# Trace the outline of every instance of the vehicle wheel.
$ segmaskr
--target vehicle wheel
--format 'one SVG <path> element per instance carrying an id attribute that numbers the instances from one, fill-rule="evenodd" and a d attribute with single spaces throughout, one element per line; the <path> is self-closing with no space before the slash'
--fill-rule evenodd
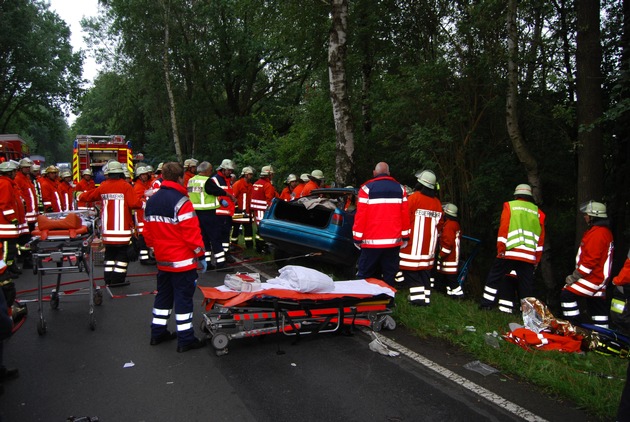
<path id="1" fill-rule="evenodd" d="M 214 335 L 211 341 L 212 342 L 212 346 L 217 350 L 219 350 L 226 349 L 229 342 L 228 336 L 222 333 L 219 333 Z"/>
<path id="2" fill-rule="evenodd" d="M 101 290 L 97 290 L 94 294 L 93 299 L 95 305 L 100 306 L 102 303 L 103 299 L 103 295 Z"/>
<path id="3" fill-rule="evenodd" d="M 51 295 L 50 301 L 50 305 L 52 309 L 58 309 L 59 305 L 59 296 L 57 292 L 53 292 Z"/>
<path id="4" fill-rule="evenodd" d="M 41 319 L 40 320 L 37 325 L 37 331 L 40 336 L 44 335 L 46 333 L 47 329 L 47 325 L 45 320 Z"/>

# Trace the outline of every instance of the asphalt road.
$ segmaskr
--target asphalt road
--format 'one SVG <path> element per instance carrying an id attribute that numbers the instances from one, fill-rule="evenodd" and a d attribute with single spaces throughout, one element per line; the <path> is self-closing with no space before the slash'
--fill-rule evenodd
<path id="1" fill-rule="evenodd" d="M 494 392 L 507 402 L 528 411 L 528 420 L 587 421 L 588 417 L 568 404 L 544 397 L 529 386 L 495 373 L 486 377 L 462 367 L 472 359 L 447 345 L 430 341 L 421 341 L 400 329 L 385 334 L 409 350 L 468 380 L 449 380 L 412 356 L 387 357 L 369 350 L 370 337 L 358 330 L 350 336 L 333 333 L 301 337 L 300 341 L 281 335 L 231 341 L 228 355 L 217 357 L 211 347 L 177 354 L 175 342 L 149 346 L 151 312 L 155 282 L 152 268 L 133 263 L 129 270 L 131 285 L 113 290 L 114 298 L 105 289 L 103 304 L 95 308 L 96 330 L 89 330 L 88 295 L 72 294 L 60 297 L 59 309 L 52 310 L 47 302 L 42 303 L 48 331 L 40 336 L 37 332 L 37 302 L 28 302 L 29 314 L 25 323 L 5 345 L 5 365 L 20 368 L 20 378 L 5 383 L 5 394 L 0 397 L 0 415 L 2 422 L 25 421 L 65 421 L 70 417 L 97 417 L 101 421 L 349 421 L 508 421 L 525 420 L 509 411 L 510 406 L 494 403 L 466 387 L 469 383 Z M 36 299 L 37 276 L 26 270 L 18 282 L 19 298 L 25 301 Z M 87 274 L 62 274 L 63 290 L 89 287 L 87 282 L 68 284 L 73 280 L 86 280 Z M 220 285 L 225 275 L 221 273 L 207 273 L 200 276 L 199 285 Z M 202 295 L 198 292 L 195 297 L 195 328 L 199 327 L 202 313 Z M 102 267 L 95 267 L 96 282 L 101 285 Z M 42 279 L 45 286 L 53 284 L 57 277 L 53 275 Z"/>

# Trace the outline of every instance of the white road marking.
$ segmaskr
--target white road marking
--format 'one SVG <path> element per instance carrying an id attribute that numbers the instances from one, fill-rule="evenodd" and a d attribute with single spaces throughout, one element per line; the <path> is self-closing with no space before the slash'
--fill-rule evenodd
<path id="1" fill-rule="evenodd" d="M 484 398 L 490 402 L 527 421 L 536 422 L 547 422 L 547 420 L 531 412 L 476 384 L 465 378 L 458 375 L 417 353 L 378 333 L 373 333 L 380 341 L 404 355 L 422 365 L 478 395 Z"/>

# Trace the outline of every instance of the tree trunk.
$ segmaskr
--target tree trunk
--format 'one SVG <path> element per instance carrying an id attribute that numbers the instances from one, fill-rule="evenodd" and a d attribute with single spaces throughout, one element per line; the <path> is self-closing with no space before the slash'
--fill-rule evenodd
<path id="1" fill-rule="evenodd" d="M 576 80 L 578 137 L 577 153 L 578 157 L 577 188 L 577 205 L 589 200 L 602 201 L 603 187 L 603 148 L 601 127 L 598 121 L 602 116 L 602 96 L 601 89 L 602 77 L 600 68 L 602 59 L 602 52 L 600 42 L 600 0 L 577 0 L 577 41 L 576 64 L 577 75 Z M 577 222 L 576 239 L 581 238 L 581 233 L 585 228 L 582 217 L 578 216 Z"/>
<path id="2" fill-rule="evenodd" d="M 347 30 L 348 0 L 332 0 L 332 25 L 329 38 L 328 62 L 330 91 L 336 135 L 336 150 L 335 159 L 336 165 L 335 180 L 338 185 L 344 186 L 350 183 L 354 184 L 353 175 L 354 134 L 353 121 L 348 96 L 348 91 L 345 67 L 345 62 L 347 50 Z"/>
<path id="3" fill-rule="evenodd" d="M 178 161 L 182 164 L 183 160 L 176 113 L 176 105 L 172 89 L 171 82 L 169 60 L 169 45 L 170 41 L 169 24 L 169 12 L 166 3 L 162 1 L 162 5 L 164 9 L 164 39 L 163 62 L 163 67 L 165 82 L 169 103 L 169 107 L 172 133 L 176 156 Z"/>
<path id="4" fill-rule="evenodd" d="M 518 54 L 518 31 L 516 22 L 517 0 L 509 0 L 508 5 L 507 20 L 508 38 L 507 42 L 508 48 L 508 88 L 506 104 L 506 121 L 508 134 L 510 138 L 515 152 L 520 162 L 524 165 L 527 175 L 528 181 L 532 188 L 534 198 L 537 204 L 542 204 L 541 185 L 539 172 L 536 159 L 530 153 L 524 142 L 519 126 L 518 117 L 518 66 L 517 62 Z"/>

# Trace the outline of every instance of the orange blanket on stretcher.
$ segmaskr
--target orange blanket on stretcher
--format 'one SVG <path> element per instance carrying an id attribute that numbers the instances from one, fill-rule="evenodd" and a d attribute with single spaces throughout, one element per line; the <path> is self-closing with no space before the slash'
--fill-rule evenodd
<path id="1" fill-rule="evenodd" d="M 267 285 L 264 290 L 252 292 L 240 292 L 228 289 L 224 286 L 216 287 L 208 287 L 198 286 L 204 296 L 204 302 L 206 310 L 211 309 L 215 302 L 227 307 L 240 305 L 250 300 L 255 299 L 266 298 L 272 297 L 299 301 L 300 300 L 329 300 L 347 297 L 362 299 L 373 297 L 380 294 L 384 294 L 393 298 L 395 294 L 396 290 L 383 281 L 375 278 L 370 278 L 364 280 L 342 281 L 335 282 L 335 285 L 341 287 L 334 291 L 326 293 L 302 293 L 294 290 L 278 288 L 273 285 Z"/>
<path id="2" fill-rule="evenodd" d="M 39 215 L 37 218 L 37 228 L 32 233 L 33 236 L 38 236 L 43 240 L 47 240 L 50 236 L 61 237 L 66 237 L 74 239 L 78 235 L 87 233 L 88 229 L 83 223 L 81 217 L 76 213 L 69 213 L 64 219 L 53 219 L 43 215 Z"/>

